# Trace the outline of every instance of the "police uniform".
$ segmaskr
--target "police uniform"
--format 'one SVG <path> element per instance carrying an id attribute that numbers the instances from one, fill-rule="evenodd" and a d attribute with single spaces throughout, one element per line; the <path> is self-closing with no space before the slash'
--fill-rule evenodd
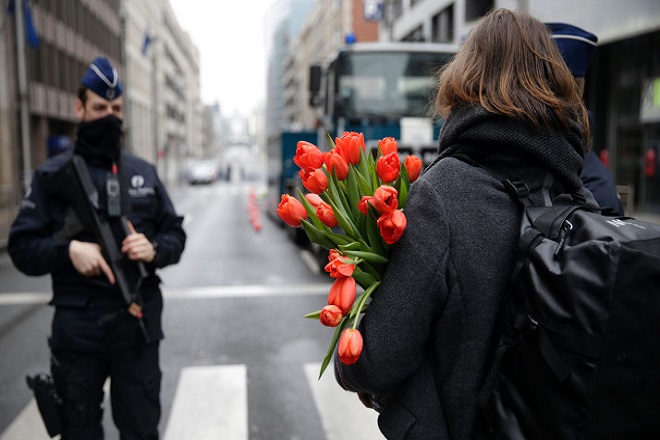
<path id="1" fill-rule="evenodd" d="M 113 418 L 124 439 L 157 439 L 160 414 L 160 389 L 159 342 L 163 336 L 161 324 L 162 297 L 157 269 L 178 262 L 185 246 L 186 235 L 182 227 L 182 217 L 178 216 L 154 166 L 125 151 L 119 151 L 116 163 L 85 154 L 78 139 L 74 151 L 53 157 L 35 170 L 31 187 L 11 228 L 8 243 L 8 251 L 16 267 L 28 275 L 51 275 L 53 294 L 50 304 L 55 307 L 49 344 L 51 349 L 51 372 L 65 404 L 63 440 L 88 440 L 103 439 L 102 416 L 103 385 L 107 377 L 111 378 L 111 397 Z M 141 331 L 138 321 L 126 311 L 127 306 L 115 285 L 111 285 L 105 276 L 88 277 L 81 274 L 74 267 L 69 256 L 69 245 L 72 238 L 81 241 L 96 242 L 89 230 L 72 237 L 59 238 L 58 233 L 65 224 L 68 206 L 64 200 L 49 193 L 48 178 L 68 162 L 72 155 L 82 153 L 88 166 L 90 177 L 99 195 L 100 215 L 108 219 L 117 243 L 121 243 L 124 233 L 119 219 L 109 215 L 107 181 L 114 170 L 122 190 L 122 210 L 139 233 L 143 233 L 154 245 L 156 252 L 154 260 L 145 264 L 146 275 L 140 286 L 143 319 L 148 337 Z M 99 95 L 110 100 L 122 93 L 116 72 L 106 59 L 96 58 L 83 78 L 83 84 Z"/>
<path id="2" fill-rule="evenodd" d="M 553 37 L 566 64 L 574 76 L 578 78 L 585 77 L 598 40 L 597 36 L 578 27 L 564 23 L 546 23 L 551 32 Z M 623 207 L 617 192 L 615 183 L 610 172 L 591 150 L 585 157 L 581 176 L 584 186 L 591 191 L 604 213 L 620 216 L 624 215 Z M 590 122 L 593 130 L 593 124 L 590 116 Z"/>

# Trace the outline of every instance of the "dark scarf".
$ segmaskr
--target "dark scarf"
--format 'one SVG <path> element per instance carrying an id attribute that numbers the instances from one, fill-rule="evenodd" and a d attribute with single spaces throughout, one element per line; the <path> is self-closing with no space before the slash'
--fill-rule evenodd
<path id="1" fill-rule="evenodd" d="M 551 131 L 546 129 L 533 127 L 527 122 L 488 112 L 483 107 L 476 105 L 463 107 L 452 111 L 445 122 L 439 140 L 440 157 L 447 157 L 459 153 L 466 154 L 476 160 L 492 153 L 508 152 L 518 157 L 522 156 L 547 169 L 571 188 L 578 188 L 582 185 L 579 175 L 583 165 L 584 150 L 582 140 L 582 132 L 577 123 L 573 124 L 570 134 L 557 129 Z"/>
<path id="2" fill-rule="evenodd" d="M 107 167 L 119 162 L 121 148 L 122 120 L 113 115 L 110 115 L 103 118 L 82 122 L 78 124 L 76 142 L 74 152 L 82 157 L 91 164 L 104 167 Z"/>

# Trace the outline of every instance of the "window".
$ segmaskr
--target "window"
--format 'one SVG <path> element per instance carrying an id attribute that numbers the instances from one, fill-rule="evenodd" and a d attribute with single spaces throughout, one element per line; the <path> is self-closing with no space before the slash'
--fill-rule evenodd
<path id="1" fill-rule="evenodd" d="M 467 0 L 465 7 L 465 17 L 466 21 L 473 21 L 478 19 L 485 15 L 490 10 L 494 7 L 494 0 Z"/>
<path id="2" fill-rule="evenodd" d="M 453 4 L 438 13 L 438 14 L 432 17 L 432 42 L 448 43 L 452 42 L 454 38 L 454 19 L 453 21 L 454 13 L 454 9 Z"/>

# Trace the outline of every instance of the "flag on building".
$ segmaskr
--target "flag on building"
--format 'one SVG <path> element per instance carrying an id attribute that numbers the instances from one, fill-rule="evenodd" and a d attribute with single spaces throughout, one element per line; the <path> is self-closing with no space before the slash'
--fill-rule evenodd
<path id="1" fill-rule="evenodd" d="M 146 30 L 145 30 L 143 43 L 142 50 L 142 55 L 145 56 L 151 43 L 151 37 L 148 29 Z"/>
<path id="2" fill-rule="evenodd" d="M 27 42 L 31 47 L 35 48 L 39 47 L 39 38 L 32 16 L 31 8 L 27 0 L 18 0 L 22 2 L 24 19 L 25 37 Z M 8 14 L 13 15 L 15 8 L 15 0 L 10 0 L 8 7 Z"/>

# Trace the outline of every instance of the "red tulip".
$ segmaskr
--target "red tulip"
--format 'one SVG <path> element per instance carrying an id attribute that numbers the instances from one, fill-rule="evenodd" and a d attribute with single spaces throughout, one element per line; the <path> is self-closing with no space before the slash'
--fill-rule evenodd
<path id="1" fill-rule="evenodd" d="M 295 198 L 287 194 L 282 194 L 280 203 L 277 210 L 278 214 L 283 221 L 290 226 L 295 227 L 300 226 L 303 219 L 307 218 L 307 212 L 301 202 Z"/>
<path id="2" fill-rule="evenodd" d="M 348 163 L 356 165 L 360 162 L 361 156 L 361 151 L 366 151 L 364 136 L 362 133 L 348 132 L 344 132 L 341 137 L 335 139 L 335 144 L 341 155 L 345 158 Z"/>
<path id="3" fill-rule="evenodd" d="M 386 214 L 398 208 L 398 191 L 394 187 L 387 185 L 381 185 L 374 193 L 372 204 L 380 214 Z"/>
<path id="4" fill-rule="evenodd" d="M 319 169 L 323 164 L 323 154 L 317 146 L 306 141 L 299 141 L 297 144 L 296 153 L 293 160 L 295 164 L 299 166 L 302 170 L 309 169 Z"/>
<path id="5" fill-rule="evenodd" d="M 335 249 L 331 249 L 329 253 L 328 264 L 324 267 L 325 271 L 329 273 L 330 277 L 335 278 L 348 277 L 352 276 L 355 269 L 355 265 L 351 259 L 347 257 L 342 255 Z"/>
<path id="6" fill-rule="evenodd" d="M 422 166 L 422 160 L 417 157 L 413 155 L 408 155 L 404 160 L 404 165 L 406 169 L 411 183 L 417 180 L 421 172 Z"/>
<path id="7" fill-rule="evenodd" d="M 383 156 L 387 155 L 393 152 L 398 152 L 398 145 L 396 139 L 392 137 L 387 137 L 378 141 L 378 145 L 380 149 L 382 157 Z"/>
<path id="8" fill-rule="evenodd" d="M 303 186 L 309 191 L 316 194 L 319 194 L 323 192 L 327 189 L 329 183 L 328 178 L 324 170 L 320 168 L 316 169 L 301 170 L 299 174 L 302 181 Z"/>
<path id="9" fill-rule="evenodd" d="M 328 305 L 334 305 L 340 308 L 344 317 L 350 310 L 356 297 L 357 289 L 356 282 L 353 277 L 342 277 L 336 279 L 332 285 L 329 292 L 328 301 Z"/>
<path id="10" fill-rule="evenodd" d="M 397 152 L 391 152 L 386 155 L 379 157 L 376 165 L 376 169 L 378 177 L 385 183 L 390 183 L 397 179 L 400 169 L 400 160 Z"/>
<path id="11" fill-rule="evenodd" d="M 323 201 L 320 196 L 314 193 L 309 193 L 305 194 L 305 197 L 310 204 L 315 208 L 321 203 L 323 203 Z"/>
<path id="12" fill-rule="evenodd" d="M 373 201 L 373 196 L 362 196 L 361 200 L 358 203 L 358 208 L 362 214 L 366 216 L 368 213 L 368 207 L 371 202 L 372 205 Z"/>
<path id="13" fill-rule="evenodd" d="M 341 323 L 343 316 L 341 310 L 337 306 L 333 305 L 327 305 L 321 310 L 320 317 L 320 322 L 325 326 L 331 327 L 335 327 Z"/>
<path id="14" fill-rule="evenodd" d="M 338 342 L 338 353 L 340 361 L 345 364 L 348 365 L 354 364 L 360 357 L 363 347 L 363 339 L 361 334 L 357 329 L 347 328 L 342 333 Z"/>
<path id="15" fill-rule="evenodd" d="M 319 219 L 328 227 L 332 228 L 338 225 L 338 223 L 331 206 L 327 203 L 323 202 L 317 206 L 316 210 L 316 214 Z"/>
<path id="16" fill-rule="evenodd" d="M 377 222 L 381 236 L 387 244 L 393 244 L 400 238 L 403 233 L 407 223 L 405 215 L 402 210 L 395 210 L 391 212 L 380 216 Z"/>
<path id="17" fill-rule="evenodd" d="M 348 162 L 337 149 L 334 149 L 324 154 L 324 160 L 329 171 L 334 172 L 339 180 L 344 180 L 348 175 Z"/>

